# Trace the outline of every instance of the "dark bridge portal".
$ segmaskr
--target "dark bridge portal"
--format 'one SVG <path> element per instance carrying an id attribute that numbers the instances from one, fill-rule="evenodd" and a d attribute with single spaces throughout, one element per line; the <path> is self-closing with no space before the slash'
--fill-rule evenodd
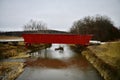
<path id="1" fill-rule="evenodd" d="M 23 36 L 25 43 L 30 44 L 35 43 L 39 44 L 37 43 L 60 43 L 69 44 L 73 44 L 88 45 L 89 44 L 89 40 L 93 37 L 90 35 L 80 35 L 66 34 L 23 34 Z"/>

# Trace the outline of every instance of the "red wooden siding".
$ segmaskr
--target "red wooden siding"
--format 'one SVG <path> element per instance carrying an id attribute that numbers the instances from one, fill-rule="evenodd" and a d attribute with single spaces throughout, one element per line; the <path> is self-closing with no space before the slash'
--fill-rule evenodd
<path id="1" fill-rule="evenodd" d="M 89 44 L 89 40 L 93 37 L 90 35 L 78 35 L 64 34 L 23 34 L 23 36 L 25 43 L 32 43 L 30 44 L 35 43 L 58 43 L 71 44 L 75 44 L 88 45 Z"/>

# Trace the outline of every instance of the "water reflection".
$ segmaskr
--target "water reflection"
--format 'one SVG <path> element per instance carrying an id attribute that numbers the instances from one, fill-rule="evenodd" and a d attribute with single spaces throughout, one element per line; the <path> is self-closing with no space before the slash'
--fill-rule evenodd
<path id="1" fill-rule="evenodd" d="M 76 68 L 74 69 L 75 68 L 60 69 L 54 69 L 40 68 L 34 68 L 36 67 L 33 68 L 29 67 L 28 69 L 27 67 L 21 76 L 18 76 L 20 77 L 16 80 L 102 80 L 95 72 L 95 71 L 90 69 L 86 71 L 85 72 Z"/>
<path id="2" fill-rule="evenodd" d="M 40 50 L 36 52 L 31 53 L 31 57 L 35 57 L 44 58 L 53 58 L 51 59 L 55 58 L 60 59 L 66 58 L 64 59 L 72 57 L 74 54 L 74 52 L 70 50 L 69 46 L 64 44 L 60 44 L 63 46 L 64 46 L 64 50 L 54 50 L 60 46 L 57 44 L 53 44 L 51 48 L 45 48 L 47 49 Z"/>
<path id="3" fill-rule="evenodd" d="M 10 58 L 8 59 L 4 59 L 0 60 L 0 62 L 24 62 L 27 61 L 23 58 L 22 60 L 22 58 L 18 59 L 14 59 Z"/>
<path id="4" fill-rule="evenodd" d="M 103 80 L 97 72 L 89 63 L 83 56 L 79 55 L 71 50 L 69 46 L 62 44 L 63 47 L 64 45 L 64 50 L 56 50 L 55 52 L 55 48 L 57 48 L 60 46 L 57 44 L 53 44 L 51 48 L 49 48 L 37 51 L 38 52 L 31 53 L 31 57 L 35 57 L 39 58 L 32 62 L 32 65 L 38 65 L 39 63 L 39 66 L 36 66 L 26 67 L 25 70 L 16 80 Z M 58 69 L 58 66 L 62 66 L 60 67 Z M 45 58 L 50 58 L 48 59 Z M 65 64 L 65 68 L 64 66 Z"/>

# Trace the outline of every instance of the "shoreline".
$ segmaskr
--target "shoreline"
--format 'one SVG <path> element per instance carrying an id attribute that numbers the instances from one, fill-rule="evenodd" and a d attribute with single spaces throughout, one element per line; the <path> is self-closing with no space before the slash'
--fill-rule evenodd
<path id="1" fill-rule="evenodd" d="M 120 42 L 120 41 L 117 41 L 113 42 L 107 42 L 106 44 L 96 45 L 92 45 L 87 47 L 82 50 L 79 46 L 75 45 L 70 45 L 73 50 L 76 51 L 81 52 L 81 55 L 85 57 L 88 61 L 89 62 L 91 62 L 89 63 L 93 65 L 93 66 L 98 72 L 101 76 L 102 78 L 103 76 L 104 80 L 120 80 L 120 63 L 119 65 L 120 58 L 119 54 L 120 52 L 120 48 L 119 50 L 120 44 L 119 46 Z"/>
<path id="2" fill-rule="evenodd" d="M 18 77 L 16 76 L 19 76 L 24 70 L 24 68 L 25 64 L 20 62 L 0 62 L 0 73 L 1 79 L 10 80 L 16 80 L 14 79 Z"/>
<path id="3" fill-rule="evenodd" d="M 120 63 L 119 65 L 120 58 L 119 54 L 120 52 L 120 48 L 119 50 L 120 46 L 120 41 L 117 41 L 113 42 L 107 42 L 106 44 L 96 45 L 88 46 L 87 49 L 86 49 L 81 53 L 93 66 L 93 67 L 97 69 L 97 70 L 100 74 L 105 80 L 120 80 Z"/>
<path id="4" fill-rule="evenodd" d="M 97 70 L 100 74 L 105 80 L 119 80 L 117 73 L 116 69 L 115 71 L 114 69 L 115 68 L 113 68 L 109 65 L 107 64 L 96 56 L 95 55 L 95 54 L 89 52 L 88 54 L 88 50 L 86 53 L 85 50 L 82 54 L 93 66 L 96 70 L 97 68 Z"/>
<path id="5" fill-rule="evenodd" d="M 3 45 L 3 44 L 0 45 L 3 47 L 0 48 L 1 54 L 1 60 L 4 59 L 10 59 L 8 58 L 13 59 L 26 58 L 30 56 L 28 53 L 27 55 L 28 51 L 32 51 L 31 52 L 36 50 L 41 49 L 47 48 L 51 46 L 51 44 L 43 44 L 33 45 L 29 48 L 27 48 L 29 49 L 25 48 L 24 44 L 15 46 L 7 44 Z M 14 80 L 24 71 L 25 63 L 21 62 L 0 62 L 0 79 L 10 80 Z"/>

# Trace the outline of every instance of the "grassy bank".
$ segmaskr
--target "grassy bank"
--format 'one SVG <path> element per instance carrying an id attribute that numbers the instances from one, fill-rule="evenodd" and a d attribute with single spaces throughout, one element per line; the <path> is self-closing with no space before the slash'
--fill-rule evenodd
<path id="1" fill-rule="evenodd" d="M 1 43 L 0 46 L 0 59 L 11 58 L 9 57 L 19 58 L 30 57 L 28 56 L 30 55 L 26 54 L 29 50 L 29 52 L 37 50 L 46 48 L 51 46 L 51 44 L 34 44 L 27 48 L 25 46 L 24 42 L 20 42 L 18 45 L 4 44 Z"/>
<path id="2" fill-rule="evenodd" d="M 45 48 L 52 46 L 49 44 L 40 44 L 34 45 L 36 44 L 29 46 L 31 47 L 26 48 L 24 44 L 20 43 L 22 44 L 16 46 L 7 44 L 0 44 L 0 57 L 1 59 L 12 58 L 24 58 L 29 57 L 29 54 L 27 54 L 28 51 L 32 51 Z M 15 79 L 24 69 L 23 70 L 24 63 L 14 62 L 0 62 L 0 80 L 5 78 L 5 80 L 15 80 Z"/>
<path id="3" fill-rule="evenodd" d="M 0 47 L 0 59 L 9 58 L 10 57 L 19 56 L 19 54 L 24 53 L 28 52 L 27 51 L 27 50 L 21 42 L 21 44 L 16 46 L 8 44 L 2 44 L 1 42 Z"/>
<path id="4" fill-rule="evenodd" d="M 24 64 L 23 63 L 17 62 L 0 62 L 0 78 L 1 76 L 0 80 L 4 80 L 2 79 L 7 80 L 15 80 L 16 77 L 22 72 L 23 72 L 24 68 L 23 70 Z"/>
<path id="5" fill-rule="evenodd" d="M 51 44 L 33 44 L 30 46 L 26 48 L 24 42 L 20 42 L 16 45 L 15 45 L 11 43 L 0 43 L 0 59 L 15 58 L 24 58 L 29 57 L 29 54 L 26 53 L 34 51 L 41 49 L 47 48 L 51 46 Z M 16 62 L 0 62 L 0 80 L 4 80 L 2 79 L 9 80 L 15 80 L 15 79 L 24 69 L 23 70 L 24 63 Z M 3 36 L 1 37 L 0 38 L 1 39 L 3 40 L 6 39 L 4 40 L 9 39 L 20 39 L 20 37 L 13 37 L 15 36 L 11 37 L 7 36 Z"/>
<path id="6" fill-rule="evenodd" d="M 105 80 L 120 80 L 120 63 L 119 65 L 120 59 L 120 41 L 116 41 L 118 42 L 109 42 L 105 44 L 94 46 L 89 46 L 88 49 L 87 49 L 81 53 L 91 62 L 89 63 L 93 64 L 94 67 L 98 70 L 101 75 L 102 76 L 103 76 Z"/>
<path id="7" fill-rule="evenodd" d="M 103 45 L 97 46 L 92 46 L 88 47 L 95 55 L 104 61 L 108 64 L 119 69 L 120 69 L 120 63 L 119 65 L 120 59 L 120 41 L 116 42 L 109 42 Z"/>

